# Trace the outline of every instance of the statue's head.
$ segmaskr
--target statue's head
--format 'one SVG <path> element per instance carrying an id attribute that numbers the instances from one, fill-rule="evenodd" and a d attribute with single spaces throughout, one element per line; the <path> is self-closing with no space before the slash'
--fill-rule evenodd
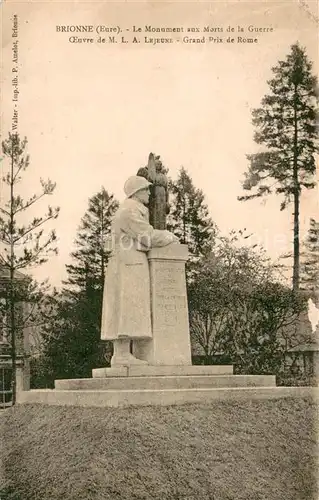
<path id="1" fill-rule="evenodd" d="M 142 203 L 147 205 L 149 201 L 150 191 L 149 186 L 152 184 L 143 177 L 137 176 L 131 176 L 125 183 L 124 187 L 124 191 L 127 197 L 136 199 Z"/>

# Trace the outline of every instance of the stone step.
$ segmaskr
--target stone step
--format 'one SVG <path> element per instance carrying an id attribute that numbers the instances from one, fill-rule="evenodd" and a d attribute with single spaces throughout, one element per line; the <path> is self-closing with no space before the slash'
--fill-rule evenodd
<path id="1" fill-rule="evenodd" d="M 317 401 L 318 399 L 318 389 L 311 387 L 240 387 L 235 388 L 224 388 L 178 389 L 154 390 L 127 390 L 123 391 L 113 390 L 102 391 L 94 390 L 81 391 L 77 390 L 71 391 L 50 390 L 46 389 L 25 391 L 17 393 L 17 404 L 33 404 L 37 403 L 50 405 L 94 407 L 114 407 L 145 406 L 156 405 L 161 406 L 191 404 L 207 404 L 214 401 L 249 401 L 261 399 L 274 399 L 290 397 L 310 397 Z"/>
<path id="2" fill-rule="evenodd" d="M 274 387 L 276 384 L 275 376 L 269 375 L 199 375 L 195 376 L 159 376 L 137 377 L 118 377 L 82 379 L 55 380 L 55 388 L 59 390 L 152 390 L 175 389 L 189 389 L 210 388 L 233 387 Z"/>
<path id="3" fill-rule="evenodd" d="M 177 366 L 151 365 L 146 365 L 142 366 L 119 367 L 103 368 L 97 368 L 92 370 L 92 374 L 93 378 L 117 377 L 136 376 L 184 376 L 215 375 L 233 374 L 233 365 L 181 365 Z"/>

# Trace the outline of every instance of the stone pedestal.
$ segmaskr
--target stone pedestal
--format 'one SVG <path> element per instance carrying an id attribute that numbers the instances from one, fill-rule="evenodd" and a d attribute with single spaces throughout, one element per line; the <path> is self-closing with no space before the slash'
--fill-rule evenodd
<path id="1" fill-rule="evenodd" d="M 30 372 L 29 363 L 26 364 L 23 358 L 19 357 L 16 362 L 16 390 L 17 392 L 26 391 L 30 390 Z"/>
<path id="2" fill-rule="evenodd" d="M 136 357 L 148 361 L 149 365 L 163 365 L 168 366 L 191 365 L 191 351 L 189 327 L 185 269 L 185 264 L 188 258 L 188 246 L 175 243 L 162 248 L 154 248 L 148 254 L 150 270 L 152 331 L 153 335 L 152 340 L 138 341 L 133 348 L 133 352 Z"/>
<path id="3" fill-rule="evenodd" d="M 24 379 L 23 364 L 21 363 L 17 363 L 16 370 L 16 392 L 20 392 L 24 390 Z"/>

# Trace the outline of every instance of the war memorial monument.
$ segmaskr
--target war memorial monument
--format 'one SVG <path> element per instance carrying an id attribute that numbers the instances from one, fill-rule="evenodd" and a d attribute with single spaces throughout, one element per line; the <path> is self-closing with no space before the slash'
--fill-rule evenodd
<path id="1" fill-rule="evenodd" d="M 297 395 L 299 387 L 276 387 L 275 375 L 233 375 L 233 365 L 192 366 L 185 267 L 188 257 L 187 245 L 179 243 L 178 238 L 166 229 L 166 218 L 169 211 L 169 205 L 166 173 L 159 156 L 150 153 L 147 166 L 138 169 L 137 175 L 131 176 L 124 184 L 125 199 L 114 216 L 109 243 L 110 257 L 107 269 L 102 308 L 101 340 L 113 341 L 113 354 L 110 367 L 97 367 L 92 370 L 92 379 L 55 380 L 55 389 L 23 391 L 17 395 L 17 403 L 40 403 L 58 405 L 101 406 L 160 405 L 206 402 L 214 400 L 276 398 Z"/>

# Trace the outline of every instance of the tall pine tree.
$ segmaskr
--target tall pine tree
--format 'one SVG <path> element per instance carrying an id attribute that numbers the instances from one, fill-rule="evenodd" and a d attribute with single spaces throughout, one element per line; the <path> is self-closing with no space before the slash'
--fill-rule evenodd
<path id="1" fill-rule="evenodd" d="M 68 292 L 77 296 L 78 291 L 86 293 L 90 288 L 94 291 L 99 291 L 103 290 L 106 269 L 109 253 L 106 248 L 106 241 L 110 233 L 111 219 L 118 207 L 118 202 L 102 187 L 98 193 L 89 199 L 89 204 L 88 209 L 81 221 L 75 241 L 76 250 L 71 255 L 73 263 L 66 266 L 68 278 L 64 283 Z"/>
<path id="2" fill-rule="evenodd" d="M 28 138 L 21 139 L 18 133 L 9 133 L 8 138 L 2 142 L 2 152 L 4 156 L 4 167 L 2 180 L 2 204 L 0 208 L 0 269 L 7 281 L 3 299 L 0 305 L 0 314 L 6 316 L 6 324 L 10 345 L 10 355 L 12 366 L 12 405 L 16 403 L 16 362 L 20 344 L 23 332 L 33 322 L 32 314 L 20 314 L 22 302 L 36 304 L 40 299 L 44 284 L 40 286 L 20 271 L 29 271 L 31 267 L 37 266 L 47 262 L 50 256 L 57 254 L 55 230 L 45 231 L 44 228 L 59 216 L 59 207 L 48 206 L 47 211 L 41 215 L 32 213 L 35 204 L 44 197 L 53 195 L 56 185 L 50 180 L 45 181 L 40 178 L 41 187 L 38 193 L 24 200 L 19 193 L 18 186 L 29 166 L 29 156 L 27 152 Z M 26 370 L 29 361 L 26 354 L 24 361 L 24 366 Z M 29 220 L 25 219 L 29 213 Z"/>
<path id="3" fill-rule="evenodd" d="M 209 211 L 202 190 L 195 188 L 192 180 L 186 170 L 182 167 L 175 182 L 170 181 L 170 201 L 171 209 L 168 218 L 168 229 L 172 231 L 180 239 L 180 243 L 187 244 L 189 249 L 190 258 L 188 271 L 198 259 L 211 251 L 217 231 L 217 227 L 209 215 Z"/>
<path id="4" fill-rule="evenodd" d="M 237 198 L 243 201 L 268 195 L 272 193 L 283 195 L 284 199 L 281 204 L 282 211 L 292 202 L 294 207 L 293 214 L 294 221 L 293 228 L 294 235 L 293 244 L 293 289 L 298 291 L 300 278 L 300 197 L 303 189 L 312 189 L 315 185 L 315 154 L 318 150 L 317 139 L 318 135 L 317 124 L 317 104 L 318 90 L 316 77 L 311 73 L 312 63 L 308 60 L 305 50 L 297 44 L 293 44 L 289 55 L 283 61 L 279 61 L 277 66 L 272 69 L 274 76 L 268 83 L 271 92 L 262 99 L 261 107 L 253 110 L 253 124 L 257 129 L 254 139 L 256 143 L 265 146 L 265 150 L 254 154 L 247 155 L 250 165 L 243 184 L 243 188 L 249 191 L 256 187 L 255 193 L 247 196 L 241 196 Z"/>

